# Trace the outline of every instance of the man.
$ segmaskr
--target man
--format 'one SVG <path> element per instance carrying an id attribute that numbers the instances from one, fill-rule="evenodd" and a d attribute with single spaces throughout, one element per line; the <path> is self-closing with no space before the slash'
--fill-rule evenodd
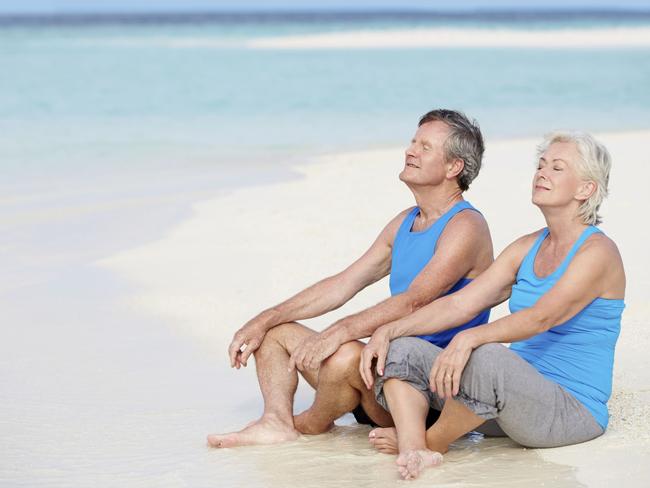
<path id="1" fill-rule="evenodd" d="M 484 146 L 480 128 L 459 112 L 441 109 L 429 112 L 420 119 L 417 131 L 405 153 L 405 165 L 399 177 L 413 193 L 417 206 L 403 211 L 390 221 L 366 253 L 344 270 L 315 284 L 282 303 L 259 314 L 237 331 L 229 348 L 231 367 L 246 366 L 251 353 L 255 355 L 258 378 L 264 401 L 264 416 L 237 433 L 208 435 L 208 444 L 214 447 L 277 443 L 296 439 L 301 434 L 320 434 L 330 429 L 335 419 L 353 410 L 358 421 L 383 426 L 393 426 L 391 417 L 376 401 L 372 392 L 366 389 L 359 373 L 360 354 L 364 344 L 358 340 L 370 336 L 380 326 L 409 314 L 439 297 L 463 287 L 493 262 L 493 252 L 489 229 L 482 215 L 463 199 L 462 194 L 479 173 Z M 295 321 L 322 315 L 343 305 L 361 290 L 390 273 L 391 297 L 374 306 L 339 320 L 318 334 Z M 293 399 L 298 381 L 296 368 L 316 391 L 314 403 L 307 411 L 293 417 Z M 486 311 L 465 324 L 444 334 L 422 337 L 443 348 L 457 331 L 487 322 L 490 314 Z"/>

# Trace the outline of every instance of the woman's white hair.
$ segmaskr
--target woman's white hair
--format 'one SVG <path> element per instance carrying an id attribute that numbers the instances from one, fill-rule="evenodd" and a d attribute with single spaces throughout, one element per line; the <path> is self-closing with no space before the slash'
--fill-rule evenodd
<path id="1" fill-rule="evenodd" d="M 579 175 L 585 181 L 595 182 L 596 188 L 592 195 L 580 205 L 578 213 L 583 223 L 589 225 L 598 225 L 603 221 L 598 213 L 601 204 L 608 194 L 608 185 L 611 166 L 611 158 L 607 148 L 588 133 L 580 132 L 564 132 L 558 131 L 547 134 L 542 142 L 537 148 L 537 156 L 538 160 L 551 144 L 558 142 L 571 142 L 575 144 L 580 157 L 575 163 Z"/>

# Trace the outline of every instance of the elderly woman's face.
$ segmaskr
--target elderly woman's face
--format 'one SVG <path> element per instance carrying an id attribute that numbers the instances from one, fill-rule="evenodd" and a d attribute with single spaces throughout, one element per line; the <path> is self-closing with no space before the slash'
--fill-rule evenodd
<path id="1" fill-rule="evenodd" d="M 551 144 L 539 159 L 532 186 L 532 201 L 536 206 L 557 207 L 565 206 L 575 201 L 583 182 L 577 172 L 575 164 L 579 157 L 579 153 L 575 144 L 571 142 L 556 142 Z"/>

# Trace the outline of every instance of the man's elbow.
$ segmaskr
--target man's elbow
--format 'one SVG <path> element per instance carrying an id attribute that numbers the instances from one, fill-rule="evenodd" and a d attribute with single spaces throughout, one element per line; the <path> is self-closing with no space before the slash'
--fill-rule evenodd
<path id="1" fill-rule="evenodd" d="M 433 302 L 437 298 L 427 295 L 414 293 L 407 295 L 405 305 L 405 312 L 408 314 L 412 313 L 425 306 Z"/>

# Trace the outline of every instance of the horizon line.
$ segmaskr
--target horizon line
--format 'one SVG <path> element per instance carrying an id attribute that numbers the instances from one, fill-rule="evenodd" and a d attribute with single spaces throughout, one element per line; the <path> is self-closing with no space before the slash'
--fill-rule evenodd
<path id="1" fill-rule="evenodd" d="M 547 8 L 542 6 L 528 7 L 448 8 L 429 8 L 411 7 L 407 8 L 375 7 L 366 9 L 337 7 L 292 8 L 278 7 L 273 9 L 267 8 L 234 9 L 228 8 L 164 8 L 131 10 L 115 9 L 57 11 L 0 11 L 0 18 L 68 18 L 81 17 L 86 18 L 127 17 L 161 17 L 234 16 L 285 16 L 346 15 L 350 16 L 361 15 L 376 15 L 380 16 L 397 15 L 422 15 L 460 18 L 475 15 L 497 16 L 510 15 L 520 15 L 524 17 L 539 15 L 619 15 L 626 16 L 650 14 L 650 7 L 642 8 L 622 5 L 618 7 L 568 7 L 556 6 Z"/>

